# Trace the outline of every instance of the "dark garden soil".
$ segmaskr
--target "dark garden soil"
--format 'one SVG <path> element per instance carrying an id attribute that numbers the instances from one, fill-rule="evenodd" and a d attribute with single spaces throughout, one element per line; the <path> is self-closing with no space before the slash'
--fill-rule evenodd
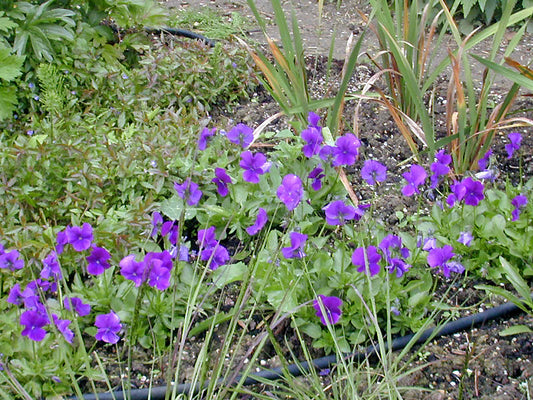
<path id="1" fill-rule="evenodd" d="M 415 358 L 414 366 L 430 362 L 428 366 L 401 380 L 400 385 L 422 387 L 425 391 L 412 391 L 405 394 L 405 399 L 458 399 L 461 392 L 464 399 L 514 400 L 531 398 L 533 394 L 533 334 L 523 334 L 503 337 L 498 334 L 507 327 L 520 324 L 533 328 L 533 315 L 522 315 L 506 320 L 491 321 L 484 326 L 433 341 L 421 349 Z M 364 12 L 368 12 L 367 2 L 360 0 L 343 0 L 340 10 L 335 9 L 335 1 L 326 1 L 322 25 L 317 24 L 317 0 L 295 0 L 297 16 L 301 23 L 302 34 L 307 45 L 310 86 L 315 98 L 334 93 L 339 80 L 345 44 L 350 32 L 359 32 L 364 24 L 356 11 L 357 7 Z M 400 194 L 399 185 L 404 167 L 403 162 L 411 157 L 410 151 L 387 111 L 369 103 L 364 103 L 359 115 L 362 154 L 353 171 L 347 171 L 359 200 L 363 202 L 376 196 L 367 185 L 363 185 L 359 175 L 351 172 L 359 171 L 364 159 L 373 158 L 386 164 L 390 172 L 388 183 L 380 187 L 375 214 L 379 222 L 392 228 L 398 223 L 397 210 L 407 213 L 416 209 L 416 205 Z M 280 108 L 260 86 L 249 101 L 244 102 L 228 113 L 223 107 L 212 111 L 213 125 L 223 129 L 240 122 L 256 127 L 270 116 L 278 112 Z M 451 288 L 448 303 L 469 308 L 465 313 L 474 313 L 501 303 L 498 299 L 487 299 L 484 294 L 466 286 L 457 285 Z M 170 0 L 165 3 L 170 7 L 184 8 L 210 6 L 229 17 L 233 11 L 250 16 L 245 0 Z M 508 132 L 498 132 L 493 147 L 498 159 L 501 174 L 510 176 L 511 181 L 518 182 L 520 169 L 517 158 L 507 161 L 504 146 L 504 137 Z M 522 144 L 522 177 L 525 181 L 533 176 L 533 129 L 527 129 Z M 189 378 L 201 343 L 201 338 L 193 338 L 187 350 L 189 356 L 182 375 L 185 382 Z M 136 362 L 133 366 L 136 387 L 147 387 L 151 366 Z M 353 89 L 359 89 L 374 73 L 369 65 L 362 65 L 357 68 L 351 83 Z M 512 57 L 525 63 L 533 54 L 533 37 L 528 36 Z M 444 76 L 437 91 L 436 114 L 444 116 L 444 104 L 448 76 Z M 336 29 L 336 43 L 330 78 L 326 81 L 327 54 L 333 29 Z M 526 115 L 532 119 L 533 102 L 530 97 L 519 97 L 516 103 L 516 110 L 527 110 Z M 298 355 L 298 342 L 289 326 L 283 326 L 278 333 L 282 344 L 284 335 L 289 343 L 294 343 L 294 350 Z M 268 347 L 258 368 L 279 365 L 272 349 Z M 258 6 L 266 19 L 272 21 L 273 14 L 269 6 L 270 0 L 256 0 Z M 500 79 L 495 85 L 494 98 L 502 97 L 511 84 Z M 345 111 L 346 126 L 351 126 L 355 104 L 348 104 Z M 260 32 L 251 25 L 250 40 L 263 41 Z M 282 120 L 270 125 L 269 130 L 278 130 L 289 126 Z M 366 48 L 367 52 L 375 52 L 376 47 L 370 38 Z M 475 51 L 483 56 L 490 48 L 480 47 Z M 225 326 L 221 325 L 217 333 L 223 339 Z M 253 343 L 255 330 L 251 329 L 249 343 Z M 271 36 L 276 37 L 275 27 L 271 27 Z M 481 76 L 482 69 L 477 67 L 476 76 Z M 257 387 L 255 392 L 260 393 L 265 388 Z M 317 350 L 313 356 L 323 356 Z M 239 351 L 244 351 L 249 347 L 245 345 Z M 317 27 L 322 30 L 317 37 Z M 507 40 L 513 35 L 510 30 Z M 164 370 L 164 359 L 160 364 Z M 444 288 L 450 282 L 443 282 Z"/>

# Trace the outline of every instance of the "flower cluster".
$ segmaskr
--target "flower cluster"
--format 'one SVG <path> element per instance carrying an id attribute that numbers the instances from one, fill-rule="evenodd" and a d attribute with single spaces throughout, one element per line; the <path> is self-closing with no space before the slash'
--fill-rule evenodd
<path id="1" fill-rule="evenodd" d="M 447 202 L 450 207 L 452 207 L 458 202 L 464 201 L 465 205 L 477 206 L 484 197 L 484 187 L 483 183 L 475 180 L 471 177 L 465 177 L 462 181 L 458 182 L 454 182 L 450 187 L 452 192 L 447 198 Z"/>
<path id="2" fill-rule="evenodd" d="M 208 265 L 211 270 L 214 270 L 225 264 L 229 261 L 230 257 L 227 249 L 216 240 L 215 235 L 215 227 L 211 226 L 209 229 L 203 229 L 198 231 L 198 242 L 200 250 L 200 259 L 203 261 L 208 261 Z"/>
<path id="3" fill-rule="evenodd" d="M 93 227 L 86 222 L 81 226 L 70 226 L 59 232 L 57 236 L 55 251 L 51 251 L 42 261 L 42 267 L 39 278 L 28 283 L 23 291 L 19 283 L 15 284 L 10 290 L 7 301 L 16 306 L 23 307 L 20 317 L 20 324 L 23 328 L 21 334 L 34 341 L 42 341 L 49 332 L 48 328 L 59 332 L 68 343 L 72 343 L 74 338 L 74 332 L 70 329 L 71 319 L 62 318 L 58 315 L 69 311 L 79 317 L 90 315 L 91 306 L 78 297 L 74 296 L 63 298 L 62 310 L 55 305 L 51 307 L 46 296 L 55 294 L 58 289 L 58 283 L 62 278 L 61 266 L 58 259 L 58 255 L 63 253 L 66 245 L 71 245 L 76 252 L 91 251 L 87 258 L 87 272 L 92 275 L 100 275 L 110 267 L 109 260 L 112 256 L 105 248 L 94 245 Z M 117 335 L 117 315 L 111 327 L 109 322 L 100 315 L 96 317 L 95 325 L 99 328 L 95 338 L 110 343 L 116 343 L 119 339 Z M 9 263 L 21 268 L 24 266 L 18 252 L 4 252 L 3 246 L 0 246 L 0 262 Z M 103 332 L 114 331 L 114 337 Z"/>
<path id="4" fill-rule="evenodd" d="M 379 263 L 383 256 L 377 251 L 380 250 L 384 257 L 386 264 L 386 268 L 390 274 L 395 272 L 398 278 L 402 277 L 409 269 L 412 266 L 405 261 L 410 255 L 409 250 L 403 245 L 400 237 L 395 235 L 389 234 L 382 239 L 377 248 L 374 246 L 360 247 L 355 250 L 352 255 L 352 264 L 358 267 L 357 272 L 367 273 L 371 276 L 375 276 L 379 273 L 381 268 Z"/>
<path id="5" fill-rule="evenodd" d="M 447 278 L 449 278 L 451 272 L 458 273 L 462 273 L 466 270 L 463 265 L 456 261 L 451 261 L 455 254 L 451 245 L 446 245 L 441 248 L 436 247 L 430 250 L 429 251 L 427 258 L 428 265 L 433 268 L 439 268 L 439 271 Z"/>
<path id="6" fill-rule="evenodd" d="M 433 173 L 430 178 L 431 183 L 430 188 L 434 189 L 438 186 L 441 177 L 446 176 L 450 171 L 449 163 L 450 164 L 452 160 L 450 155 L 446 154 L 445 150 L 441 150 L 435 154 L 436 161 L 431 164 L 430 168 Z"/>

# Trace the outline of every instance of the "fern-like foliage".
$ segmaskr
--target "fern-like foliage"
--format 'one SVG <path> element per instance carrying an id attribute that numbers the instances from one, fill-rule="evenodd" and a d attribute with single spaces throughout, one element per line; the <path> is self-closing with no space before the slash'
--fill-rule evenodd
<path id="1" fill-rule="evenodd" d="M 66 96 L 66 90 L 64 81 L 64 77 L 55 65 L 49 64 L 41 64 L 37 71 L 37 76 L 39 80 L 41 91 L 40 99 L 43 109 L 53 114 L 60 114 L 65 110 Z"/>

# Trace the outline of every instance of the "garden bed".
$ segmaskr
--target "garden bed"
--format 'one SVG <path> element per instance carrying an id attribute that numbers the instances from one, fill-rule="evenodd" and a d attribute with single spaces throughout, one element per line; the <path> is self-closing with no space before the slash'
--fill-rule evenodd
<path id="1" fill-rule="evenodd" d="M 284 178 L 299 179 L 319 162 L 317 154 L 303 156 L 294 122 L 284 117 L 272 121 L 248 149 L 246 132 L 231 136 L 239 122 L 255 128 L 281 109 L 262 86 L 254 87 L 253 66 L 236 42 L 228 41 L 213 49 L 184 39 L 175 41 L 158 34 L 133 57 L 147 70 L 132 68 L 129 74 L 113 71 L 91 83 L 118 91 L 119 102 L 102 95 L 102 104 L 93 105 L 90 91 L 70 100 L 85 113 L 66 123 L 53 116 L 35 126 L 23 119 L 28 134 L 15 137 L 13 148 L 5 150 L 14 161 L 28 158 L 29 171 L 40 171 L 41 165 L 31 157 L 32 152 L 52 164 L 59 161 L 48 153 L 59 140 L 71 159 L 80 158 L 83 167 L 74 165 L 62 178 L 54 167 L 39 185 L 43 197 L 18 193 L 25 188 L 5 173 L 4 185 L 22 186 L 8 193 L 15 199 L 29 199 L 19 212 L 13 199 L 9 216 L 33 227 L 25 230 L 11 227 L 0 232 L 9 239 L 4 250 L 19 248 L 26 251 L 39 243 L 31 235 L 32 230 L 46 237 L 27 263 L 40 272 L 42 257 L 53 247 L 66 245 L 64 285 L 93 305 L 92 318 L 80 319 L 81 333 L 90 356 L 76 351 L 72 363 L 86 369 L 89 357 L 92 369 L 80 381 L 83 391 L 93 392 L 91 377 L 97 381 L 97 391 L 130 385 L 134 389 L 163 385 L 168 378 L 182 384 L 246 371 L 251 372 L 341 351 L 361 349 L 394 319 L 393 338 L 423 327 L 429 305 L 442 308 L 434 323 L 470 315 L 501 304 L 503 300 L 474 286 L 494 283 L 516 294 L 499 268 L 496 272 L 469 263 L 467 277 L 444 270 L 447 264 L 427 266 L 424 240 L 431 239 L 428 216 L 448 213 L 443 193 L 452 191 L 443 184 L 414 196 L 401 194 L 406 180 L 417 190 L 405 175 L 418 162 L 428 171 L 432 161 L 425 154 L 417 161 L 389 112 L 375 102 L 363 101 L 358 113 L 360 147 L 342 163 L 357 204 L 372 206 L 360 224 L 330 219 L 324 200 L 334 203 L 347 197 L 332 165 L 324 179 L 329 191 L 306 184 L 306 194 Z M 531 333 L 500 335 L 514 326 L 533 327 L 532 313 L 499 320 L 412 348 L 403 361 L 410 372 L 395 382 L 406 399 L 525 399 L 533 393 L 533 350 Z M 326 58 L 328 32 L 315 47 L 315 2 L 301 4 L 297 14 L 310 55 L 305 59 L 311 96 L 316 99 L 334 95 L 341 82 L 343 43 L 349 33 L 362 31 L 362 21 L 354 9 L 369 10 L 364 1 L 344 0 L 339 10 L 326 1 L 323 24 L 340 27 L 331 62 Z M 533 128 L 521 129 L 522 141 L 516 156 L 508 158 L 509 130 L 499 131 L 494 138 L 492 163 L 500 177 L 493 184 L 486 181 L 487 211 L 502 198 L 503 223 L 511 223 L 510 195 L 533 178 Z M 318 385 L 325 398 L 339 398 L 333 391 L 350 386 L 352 376 L 362 392 L 370 393 L 384 370 L 366 364 L 348 374 L 340 367 L 321 370 L 316 381 L 311 375 L 293 380 L 285 376 L 278 385 L 256 385 L 239 390 L 238 398 L 290 398 L 291 390 L 302 389 L 298 397 L 305 398 L 306 385 Z M 387 233 L 399 234 L 411 251 L 415 272 L 402 282 L 412 290 L 392 304 L 384 280 L 402 294 L 401 274 L 382 265 L 374 278 L 365 248 L 381 239 L 380 252 Z M 62 380 L 48 377 L 58 365 L 36 358 L 36 345 L 24 336 L 14 350 L 30 359 L 11 363 L 11 369 L 29 370 L 51 393 Z M 243 1 L 197 1 L 166 2 L 169 7 L 211 6 L 228 18 L 233 11 L 250 16 Z M 434 87 L 437 137 L 445 137 L 447 76 L 443 76 Z M 93 221 L 97 238 L 118 253 L 107 257 L 105 249 L 81 245 L 85 220 Z M 360 174 L 367 160 L 377 160 L 387 169 L 387 179 L 378 186 Z M 305 288 L 300 292 L 279 286 L 263 278 L 281 264 L 291 282 L 295 280 Z M 348 87 L 357 92 L 377 71 L 370 63 L 357 66 Z M 177 256 L 186 244 L 192 252 L 175 264 L 171 285 L 161 266 L 171 259 L 158 250 L 168 248 Z M 174 76 L 173 65 L 191 49 L 195 58 L 189 74 Z M 67 136 L 84 119 L 96 121 L 87 129 L 95 143 Z M 326 293 L 332 302 L 343 300 L 342 314 L 333 306 L 327 325 L 318 301 Z M 514 106 L 518 116 L 533 118 L 531 97 L 519 97 Z M 15 307 L 7 304 L 6 332 L 19 338 Z M 462 205 L 461 222 L 468 219 L 478 231 L 481 236 L 490 234 L 477 224 L 472 205 Z M 266 234 L 255 220 L 258 207 L 267 207 L 271 224 Z M 447 226 L 438 241 L 457 245 L 458 226 Z M 58 325 L 45 338 L 53 349 L 68 331 Z M 51 181 L 54 189 L 68 182 L 68 194 L 57 201 L 44 186 Z M 348 101 L 343 114 L 346 127 L 353 123 L 357 101 Z M 498 80 L 491 98 L 496 102 L 506 94 L 509 82 Z M 204 196 L 199 207 L 189 178 L 199 179 Z M 98 249 L 104 256 L 85 267 L 84 252 Z M 366 313 L 363 307 L 386 296 L 388 301 L 377 311 Z M 136 263 L 148 252 L 150 269 L 139 274 Z M 66 308 L 51 294 L 49 307 L 68 316 Z M 531 36 L 525 36 L 520 61 L 531 52 Z M 215 101 L 201 74 L 217 87 Z M 269 18 L 268 1 L 258 1 L 262 14 Z M 264 152 L 266 161 L 257 168 L 253 156 Z M 468 245 L 460 241 L 463 260 L 468 264 Z M 247 38 L 263 42 L 253 25 Z M 99 363 L 104 365 L 109 385 L 101 380 Z M 61 228 L 42 226 L 51 223 L 47 218 L 60 220 Z M 103 143 L 109 153 L 89 153 Z M 232 390 L 223 386 L 217 394 L 224 399 Z M 214 169 L 217 165 L 227 168 L 233 179 Z M 532 236 L 522 217 L 520 232 Z M 484 247 L 475 247 L 476 257 L 482 260 Z M 373 284 L 380 288 L 379 296 L 369 295 Z M 377 43 L 365 43 L 367 52 L 374 51 Z M 49 195 L 59 211 L 46 206 Z M 477 64 L 473 74 L 480 78 L 483 69 Z M 232 79 L 223 79 L 218 68 L 223 68 Z M 131 233 L 121 226 L 122 220 L 130 223 Z M 109 113 L 90 114 L 100 106 Z M 113 268 L 101 266 L 112 256 Z M 247 70 L 253 83 L 242 82 Z M 426 288 L 416 293 L 411 282 Z M 186 94 L 181 92 L 186 82 L 192 85 Z M 515 258 L 526 265 L 529 255 Z M 485 54 L 490 48 L 475 49 L 476 54 Z M 58 71 L 48 71 L 51 84 Z M 531 216 L 531 204 L 521 212 Z M 297 261 L 307 256 L 315 264 Z M 291 191 L 301 192 L 296 203 Z M 318 127 L 309 115 L 309 127 Z M 157 120 L 157 127 L 142 124 Z M 111 175 L 100 180 L 102 170 Z M 499 260 L 484 261 L 490 267 Z M 117 119 L 108 126 L 101 121 Z M 167 62 L 166 51 L 175 58 Z M 152 268 L 162 275 L 152 277 Z M 142 83 L 128 86 L 129 80 Z"/>

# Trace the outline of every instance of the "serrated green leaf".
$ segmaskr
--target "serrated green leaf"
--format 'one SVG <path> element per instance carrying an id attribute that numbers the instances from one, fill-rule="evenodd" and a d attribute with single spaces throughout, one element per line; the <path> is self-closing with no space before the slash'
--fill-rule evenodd
<path id="1" fill-rule="evenodd" d="M 16 28 L 18 25 L 9 18 L 5 17 L 0 17 L 0 31 L 6 32 L 10 29 Z M 0 13 L 0 15 L 3 15 L 5 13 Z"/>
<path id="2" fill-rule="evenodd" d="M 14 87 L 0 87 L 0 120 L 2 120 L 10 117 L 15 109 L 15 105 L 17 104 L 17 99 L 15 89 Z"/>
<path id="3" fill-rule="evenodd" d="M 13 80 L 22 74 L 22 70 L 21 70 L 24 59 L 24 57 L 17 56 L 11 54 L 9 49 L 5 48 L 0 48 L 0 78 L 7 81 L 11 81 Z"/>
<path id="4" fill-rule="evenodd" d="M 532 331 L 528 326 L 524 325 L 516 325 L 505 329 L 500 332 L 499 333 L 500 336 L 507 336 L 516 335 L 524 333 L 533 333 L 533 329 Z"/>

